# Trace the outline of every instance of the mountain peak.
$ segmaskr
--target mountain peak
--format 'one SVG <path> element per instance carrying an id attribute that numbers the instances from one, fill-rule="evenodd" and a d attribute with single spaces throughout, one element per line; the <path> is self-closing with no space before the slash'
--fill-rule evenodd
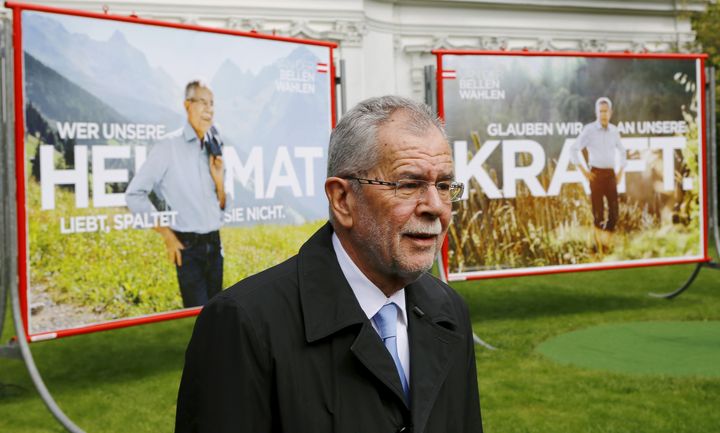
<path id="1" fill-rule="evenodd" d="M 120 30 L 115 30 L 109 39 L 108 42 L 115 44 L 126 44 L 127 42 L 126 38 Z"/>
<path id="2" fill-rule="evenodd" d="M 226 58 L 222 63 L 218 69 L 218 70 L 222 70 L 235 71 L 238 73 L 242 72 L 236 63 L 231 60 L 230 58 Z"/>

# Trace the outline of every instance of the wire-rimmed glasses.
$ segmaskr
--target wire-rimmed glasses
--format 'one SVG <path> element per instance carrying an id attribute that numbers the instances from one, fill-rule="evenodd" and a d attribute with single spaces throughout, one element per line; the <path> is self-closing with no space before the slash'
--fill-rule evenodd
<path id="1" fill-rule="evenodd" d="M 458 201 L 462 196 L 464 189 L 464 183 L 453 181 L 447 181 L 429 182 L 424 180 L 414 179 L 403 179 L 393 182 L 353 177 L 345 177 L 345 179 L 354 180 L 361 184 L 386 186 L 393 187 L 395 191 L 395 196 L 405 199 L 419 199 L 427 192 L 430 185 L 434 185 L 441 200 L 448 203 Z"/>

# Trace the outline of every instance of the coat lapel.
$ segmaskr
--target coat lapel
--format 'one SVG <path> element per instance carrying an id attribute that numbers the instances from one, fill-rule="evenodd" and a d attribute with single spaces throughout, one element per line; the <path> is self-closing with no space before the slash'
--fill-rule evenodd
<path id="1" fill-rule="evenodd" d="M 408 311 L 411 377 L 410 382 L 412 424 L 414 433 L 422 433 L 439 392 L 451 366 L 451 360 L 456 359 L 456 352 L 463 347 L 463 336 L 457 332 L 456 314 L 452 310 L 450 299 L 444 289 L 430 276 L 424 275 L 417 281 L 406 288 L 406 299 Z"/>
<path id="2" fill-rule="evenodd" d="M 405 399 L 398 371 L 390 354 L 383 344 L 376 331 L 368 321 L 362 327 L 356 339 L 351 347 L 351 351 L 370 372 L 375 376 L 399 398 L 409 410 L 408 403 Z"/>
<path id="3" fill-rule="evenodd" d="M 398 374 L 391 356 L 362 310 L 339 266 L 331 241 L 332 227 L 327 223 L 307 241 L 300 250 L 298 257 L 299 287 L 305 329 L 306 341 L 311 343 L 327 337 L 349 326 L 359 325 L 359 331 L 350 349 L 354 356 L 385 386 L 407 405 Z"/>

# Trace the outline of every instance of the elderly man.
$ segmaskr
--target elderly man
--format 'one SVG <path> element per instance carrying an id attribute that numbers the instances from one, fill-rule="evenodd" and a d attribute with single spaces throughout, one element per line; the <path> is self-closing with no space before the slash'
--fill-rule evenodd
<path id="1" fill-rule="evenodd" d="M 603 250 L 611 248 L 612 240 L 612 234 L 616 227 L 618 216 L 618 201 L 617 184 L 622 178 L 623 172 L 627 162 L 626 150 L 623 144 L 617 127 L 609 122 L 612 115 L 612 103 L 608 97 L 599 97 L 596 102 L 596 121 L 585 125 L 571 149 L 571 161 L 579 168 L 590 184 L 592 212 L 594 221 L 594 233 L 599 255 L 603 255 Z M 581 153 L 582 149 L 587 149 L 589 160 L 588 169 Z M 619 151 L 620 158 L 619 173 L 615 173 L 616 161 L 616 155 Z M 605 200 L 607 200 L 607 219 L 605 215 Z"/>
<path id="2" fill-rule="evenodd" d="M 189 345 L 178 399 L 176 432 L 208 432 L 379 433 L 386 432 L 453 433 L 482 432 L 472 331 L 468 311 L 462 299 L 449 287 L 427 273 L 441 248 L 451 217 L 451 202 L 461 197 L 463 185 L 454 181 L 451 153 L 441 125 L 426 106 L 403 98 L 387 96 L 363 101 L 344 116 L 331 135 L 325 191 L 329 201 L 330 221 L 304 244 L 297 255 L 283 263 L 244 280 L 214 298 L 199 316 Z"/>
<path id="3" fill-rule="evenodd" d="M 223 163 L 216 137 L 210 134 L 214 112 L 213 93 L 205 83 L 195 80 L 186 85 L 184 106 L 187 113 L 187 122 L 182 129 L 170 134 L 163 140 L 154 145 L 145 162 L 133 178 L 126 191 L 126 202 L 133 213 L 151 213 L 157 211 L 148 196 L 153 190 L 177 213 L 173 227 L 158 226 L 153 229 L 163 237 L 169 260 L 176 265 L 177 276 L 184 307 L 202 306 L 214 295 L 221 291 L 223 276 L 223 258 L 219 232 L 222 222 L 225 200 Z"/>

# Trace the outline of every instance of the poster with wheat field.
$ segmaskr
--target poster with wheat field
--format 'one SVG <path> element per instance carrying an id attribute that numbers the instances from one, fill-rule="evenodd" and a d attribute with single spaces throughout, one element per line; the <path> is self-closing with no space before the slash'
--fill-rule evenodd
<path id="1" fill-rule="evenodd" d="M 463 199 L 454 206 L 454 219 L 448 234 L 446 259 L 451 280 L 693 262 L 705 260 L 705 198 L 702 86 L 702 60 L 696 56 L 660 56 L 536 55 L 440 53 L 439 98 L 455 160 L 456 179 L 467 184 Z"/>

